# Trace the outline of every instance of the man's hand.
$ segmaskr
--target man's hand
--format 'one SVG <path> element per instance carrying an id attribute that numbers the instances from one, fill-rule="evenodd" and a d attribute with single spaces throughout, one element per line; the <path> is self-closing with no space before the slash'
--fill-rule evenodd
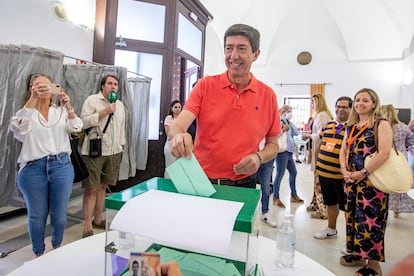
<path id="1" fill-rule="evenodd" d="M 233 171 L 234 169 L 235 174 L 246 174 L 251 175 L 255 173 L 259 169 L 260 165 L 260 160 L 256 153 L 253 153 L 243 157 L 239 163 L 233 166 Z"/>
<path id="2" fill-rule="evenodd" d="M 185 157 L 190 160 L 193 149 L 193 143 L 192 138 L 190 134 L 186 132 L 187 133 L 181 133 L 177 134 L 172 138 L 171 143 L 171 151 L 172 155 L 178 158 L 181 157 Z"/>
<path id="3" fill-rule="evenodd" d="M 115 113 L 116 109 L 116 103 L 110 103 L 106 109 L 106 110 L 108 114 Z"/>

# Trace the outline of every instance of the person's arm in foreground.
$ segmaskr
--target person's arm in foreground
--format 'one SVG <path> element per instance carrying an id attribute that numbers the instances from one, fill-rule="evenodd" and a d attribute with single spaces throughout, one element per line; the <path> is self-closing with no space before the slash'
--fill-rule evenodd
<path id="1" fill-rule="evenodd" d="M 407 256 L 396 264 L 393 267 L 389 273 L 388 275 L 391 276 L 410 275 L 414 275 L 414 253 L 411 253 L 411 254 Z"/>

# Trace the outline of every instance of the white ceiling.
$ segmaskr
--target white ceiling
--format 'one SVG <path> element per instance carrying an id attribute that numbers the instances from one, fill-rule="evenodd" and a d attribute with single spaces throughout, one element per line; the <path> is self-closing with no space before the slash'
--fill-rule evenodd
<path id="1" fill-rule="evenodd" d="M 228 26 L 237 23 L 244 23 L 256 27 L 261 33 L 261 54 L 255 65 L 266 67 L 295 62 L 298 53 L 305 50 L 312 52 L 314 62 L 324 63 L 337 61 L 343 62 L 380 61 L 400 60 L 414 52 L 414 0 L 263 0 L 200 0 L 214 18 L 209 23 L 207 30 L 206 53 L 210 54 L 223 55 L 223 35 Z"/>

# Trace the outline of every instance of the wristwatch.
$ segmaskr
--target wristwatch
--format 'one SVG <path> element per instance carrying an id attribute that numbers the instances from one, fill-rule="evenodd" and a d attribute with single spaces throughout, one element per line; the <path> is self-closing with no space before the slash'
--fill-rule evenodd
<path id="1" fill-rule="evenodd" d="M 367 178 L 369 174 L 370 174 L 368 170 L 365 168 L 364 167 L 361 171 Z"/>

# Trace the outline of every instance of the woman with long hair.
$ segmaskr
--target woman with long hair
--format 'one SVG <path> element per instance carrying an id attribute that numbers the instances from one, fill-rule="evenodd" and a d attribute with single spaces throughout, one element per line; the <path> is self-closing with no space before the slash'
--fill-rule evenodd
<path id="1" fill-rule="evenodd" d="M 50 214 L 51 236 L 52 249 L 60 246 L 62 242 L 67 219 L 66 212 L 72 190 L 72 186 L 74 178 L 74 172 L 70 157 L 71 150 L 69 138 L 70 133 L 81 131 L 83 124 L 81 119 L 77 117 L 71 104 L 69 96 L 61 89 L 51 83 L 50 77 L 42 74 L 34 74 L 28 77 L 27 86 L 28 98 L 24 105 L 11 120 L 11 129 L 16 139 L 23 143 L 18 160 L 20 167 L 17 179 L 17 185 L 24 198 L 28 214 L 28 225 L 32 248 L 35 258 L 45 253 L 44 241 L 47 218 Z M 53 105 L 52 98 L 56 93 L 60 106 Z"/>
<path id="2" fill-rule="evenodd" d="M 164 121 L 164 125 L 165 131 L 167 137 L 166 142 L 164 148 L 165 164 L 165 168 L 172 164 L 177 158 L 171 154 L 171 142 L 168 136 L 171 127 L 174 123 L 175 119 L 177 118 L 181 111 L 181 104 L 179 100 L 173 100 L 170 104 L 169 114 L 166 117 Z M 164 175 L 165 178 L 169 178 L 168 174 L 165 170 Z"/>
<path id="3" fill-rule="evenodd" d="M 311 164 L 311 169 L 314 173 L 314 190 L 312 200 L 310 204 L 307 208 L 307 211 L 312 211 L 311 217 L 317 219 L 327 219 L 327 212 L 326 207 L 323 202 L 323 199 L 318 176 L 315 170 L 315 166 L 317 157 L 320 149 L 316 147 L 320 140 L 320 134 L 324 125 L 330 121 L 334 118 L 326 103 L 325 97 L 320 94 L 314 94 L 311 99 L 311 107 L 313 112 L 312 117 L 314 119 L 312 125 L 311 134 L 305 134 L 301 136 L 303 140 L 312 139 Z"/>
<path id="4" fill-rule="evenodd" d="M 345 206 L 346 232 L 346 246 L 347 254 L 340 258 L 339 263 L 345 266 L 363 266 L 354 275 L 382 275 L 380 262 L 384 262 L 384 240 L 388 214 L 388 203 L 389 195 L 375 188 L 368 178 L 369 174 L 384 164 L 389 157 L 393 138 L 392 128 L 388 122 L 381 117 L 379 97 L 376 92 L 368 88 L 363 88 L 354 95 L 354 103 L 350 114 L 346 131 L 340 152 L 340 165 L 345 184 L 344 190 L 346 195 Z M 364 165 L 365 158 L 374 152 L 378 152 L 368 165 Z M 374 136 L 375 124 L 377 128 L 377 136 L 378 144 L 376 145 Z"/>
<path id="5" fill-rule="evenodd" d="M 410 147 L 414 145 L 414 135 L 408 126 L 399 120 L 396 112 L 392 104 L 387 105 L 382 105 L 380 109 L 382 115 L 391 125 L 393 132 L 393 139 L 396 149 L 402 153 L 407 157 L 407 151 Z M 389 195 L 389 210 L 394 211 L 394 217 L 398 217 L 399 213 L 414 213 L 414 200 L 409 197 L 407 193 L 394 193 Z"/>

